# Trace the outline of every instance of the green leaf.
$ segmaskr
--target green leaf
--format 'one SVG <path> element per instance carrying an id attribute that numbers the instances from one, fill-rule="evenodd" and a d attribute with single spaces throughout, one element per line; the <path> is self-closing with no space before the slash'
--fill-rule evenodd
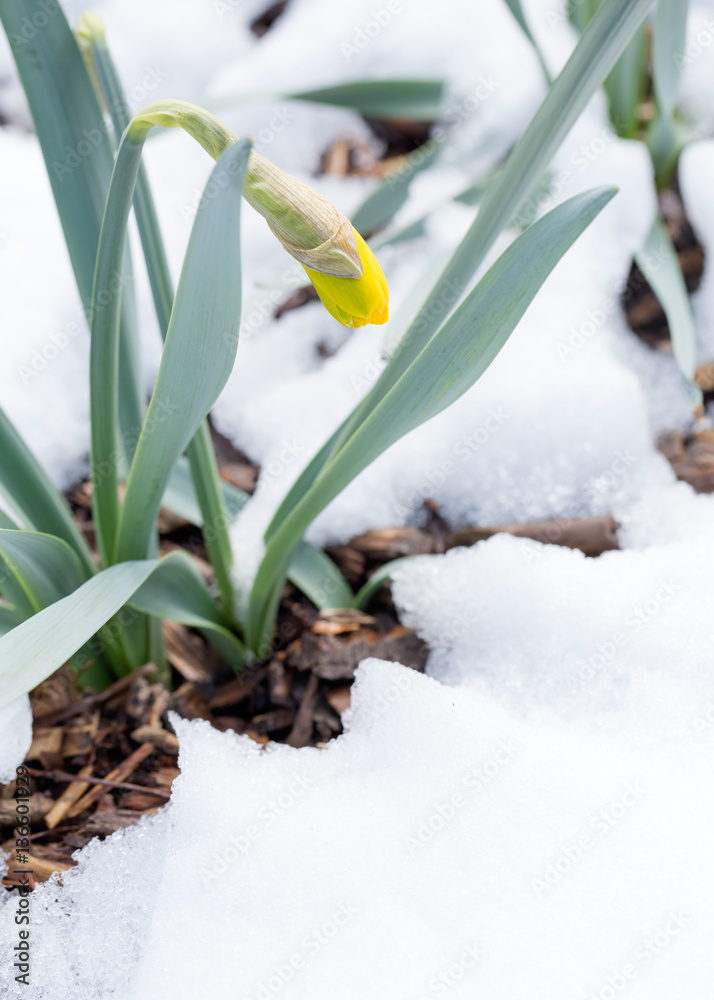
<path id="1" fill-rule="evenodd" d="M 368 234 L 390 221 L 396 213 L 407 201 L 411 182 L 422 171 L 430 167 L 441 153 L 442 147 L 434 142 L 416 150 L 405 159 L 399 170 L 389 175 L 377 185 L 374 191 L 369 195 L 352 216 L 351 221 L 355 229 L 362 234 Z"/>
<path id="2" fill-rule="evenodd" d="M 378 568 L 355 596 L 353 606 L 358 609 L 366 609 L 375 595 L 391 577 L 394 570 L 403 564 L 410 561 L 413 557 L 403 557 L 389 562 Z"/>
<path id="3" fill-rule="evenodd" d="M 594 93 L 601 84 L 648 13 L 653 0 L 606 0 L 587 28 L 571 56 L 503 168 L 491 183 L 474 222 L 438 279 L 373 389 L 336 431 L 298 478 L 278 510 L 266 534 L 268 541 L 293 508 L 300 502 L 327 462 L 392 388 L 435 333 L 469 283 L 499 234 L 539 182 L 553 156 Z"/>
<path id="4" fill-rule="evenodd" d="M 336 565 L 319 549 L 303 541 L 297 548 L 287 573 L 288 579 L 299 589 L 321 610 L 336 607 L 350 607 L 352 600 L 352 592 Z M 185 459 L 180 459 L 172 471 L 168 487 L 164 494 L 163 504 L 198 527 L 204 528 L 203 516 L 195 495 L 190 469 Z M 227 482 L 220 480 L 224 506 L 229 525 L 233 523 L 239 513 L 250 499 L 250 495 Z"/>
<path id="5" fill-rule="evenodd" d="M 204 527 L 204 516 L 197 498 L 190 466 L 186 458 L 181 457 L 175 465 L 163 496 L 162 505 L 166 507 L 198 527 Z M 219 482 L 223 500 L 223 506 L 229 526 L 234 522 L 238 514 L 249 500 L 251 496 L 222 479 Z"/>
<path id="6" fill-rule="evenodd" d="M 667 317 L 672 342 L 673 354 L 684 383 L 689 400 L 694 409 L 703 403 L 702 394 L 694 379 L 697 362 L 697 340 L 696 329 L 685 281 L 679 263 L 676 251 L 662 220 L 658 218 L 653 225 L 643 248 L 635 256 L 636 262 L 658 299 Z"/>
<path id="7" fill-rule="evenodd" d="M 323 551 L 302 541 L 298 546 L 289 565 L 288 576 L 291 582 L 320 610 L 348 608 L 353 605 L 354 596 L 349 586 L 337 566 Z"/>
<path id="8" fill-rule="evenodd" d="M 202 620 L 202 627 L 218 635 L 222 628 L 212 619 L 204 619 L 192 609 L 196 598 L 196 575 L 192 567 L 186 568 L 187 557 L 181 553 L 174 553 L 161 560 L 132 561 L 113 566 L 99 573 L 72 593 L 36 614 L 0 638 L 0 709 L 30 690 L 61 666 L 129 602 L 156 570 L 167 575 L 168 594 L 147 591 L 141 600 L 152 613 L 161 613 L 162 607 L 179 616 L 184 612 L 194 621 Z M 206 609 L 206 602 L 202 598 L 199 609 Z M 190 598 L 186 602 L 181 596 L 182 591 Z"/>
<path id="9" fill-rule="evenodd" d="M 441 114 L 444 89 L 444 80 L 366 80 L 352 82 L 310 91 L 286 94 L 286 98 L 352 108 L 366 117 L 380 119 L 398 118 L 429 122 L 437 120 Z"/>
<path id="10" fill-rule="evenodd" d="M 331 459 L 294 511 L 282 521 L 270 540 L 256 578 L 250 600 L 247 639 L 251 648 L 262 652 L 268 645 L 288 559 L 309 524 L 360 472 L 399 439 L 448 407 L 473 385 L 498 354 L 556 263 L 616 192 L 611 188 L 588 192 L 570 199 L 536 222 L 506 250 L 434 338 L 337 453 Z"/>
<path id="11" fill-rule="evenodd" d="M 689 0 L 658 0 L 655 18 L 652 55 L 652 70 L 654 86 L 658 104 L 664 115 L 671 118 L 676 108 L 683 55 L 685 49 Z"/>
<path id="12" fill-rule="evenodd" d="M 606 81 L 605 86 L 609 101 L 611 119 L 619 135 L 626 138 L 634 138 L 637 134 L 639 123 L 639 106 L 644 99 L 648 88 L 647 33 L 642 26 L 636 33 Z"/>
<path id="13" fill-rule="evenodd" d="M 1 529 L 0 534 L 0 588 L 12 601 L 18 611 L 24 615 L 32 615 L 80 587 L 85 579 L 78 557 L 66 542 L 54 536 L 26 531 Z"/>
<path id="14" fill-rule="evenodd" d="M 354 81 L 309 91 L 293 92 L 246 92 L 217 99 L 204 99 L 199 102 L 215 111 L 240 104 L 250 104 L 274 99 L 295 100 L 351 108 L 368 118 L 381 119 L 401 118 L 409 120 L 429 122 L 438 120 L 441 113 L 445 84 L 443 80 L 425 79 L 387 80 Z"/>
<path id="15" fill-rule="evenodd" d="M 90 550 L 72 515 L 71 510 L 0 407 L 0 492 L 24 526 L 40 532 L 56 536 L 66 542 L 80 558 L 85 579 L 96 571 Z"/>
<path id="16" fill-rule="evenodd" d="M 144 613 L 173 620 L 201 630 L 234 669 L 238 669 L 246 665 L 246 651 L 242 644 L 226 626 L 226 620 L 219 612 L 205 582 L 194 566 L 189 557 L 181 553 L 175 553 L 170 561 L 165 559 L 146 582 L 138 589 L 131 599 L 130 604 Z"/>
<path id="17" fill-rule="evenodd" d="M 196 523 L 212 525 L 211 530 L 205 533 L 205 541 L 224 609 L 231 616 L 233 608 L 233 590 L 231 578 L 232 552 L 228 531 L 230 520 L 226 507 L 226 494 L 228 485 L 221 482 L 208 426 L 204 421 L 187 448 L 187 457 L 194 483 L 184 484 L 183 499 L 189 496 L 193 509 L 189 519 Z M 166 340 L 174 299 L 174 289 L 148 178 L 143 164 L 139 166 L 134 197 L 134 207 L 162 340 Z M 130 121 L 130 113 L 118 74 L 106 44 L 94 38 L 90 50 L 106 105 L 110 110 L 116 136 L 121 136 Z M 196 508 L 200 511 L 198 521 L 195 514 Z M 172 481 L 176 473 L 176 467 L 172 473 Z"/>
<path id="18" fill-rule="evenodd" d="M 656 11 L 652 49 L 652 73 L 657 106 L 657 113 L 648 131 L 647 142 L 655 168 L 658 185 L 662 187 L 670 181 L 675 169 L 681 146 L 675 123 L 675 115 L 685 47 L 689 0 L 659 0 Z"/>
<path id="19" fill-rule="evenodd" d="M 7 33 L 32 115 L 49 176 L 82 303 L 88 314 L 93 285 L 96 254 L 103 211 L 113 165 L 113 141 L 104 124 L 104 117 L 74 36 L 58 3 L 51 3 L 51 13 L 46 12 L 42 0 L 0 0 L 0 18 Z M 123 457 L 129 458 L 143 417 L 143 388 L 139 365 L 138 335 L 130 265 L 127 257 L 123 282 L 116 291 L 113 279 L 101 288 L 103 295 L 122 298 L 120 350 L 121 393 L 119 411 Z M 28 38 L 25 27 L 26 22 L 42 25 Z"/>
<path id="20" fill-rule="evenodd" d="M 127 484 L 116 549 L 117 561 L 132 559 L 147 553 L 154 521 L 172 469 L 218 397 L 230 374 L 237 350 L 241 302 L 240 210 L 242 189 L 250 147 L 249 141 L 240 141 L 228 147 L 216 163 L 194 223 L 184 263 L 154 392 Z"/>
<path id="21" fill-rule="evenodd" d="M 553 82 L 546 63 L 541 51 L 532 33 L 529 25 L 522 8 L 520 0 L 505 0 L 511 12 L 534 49 L 539 61 L 546 80 L 549 85 Z"/>

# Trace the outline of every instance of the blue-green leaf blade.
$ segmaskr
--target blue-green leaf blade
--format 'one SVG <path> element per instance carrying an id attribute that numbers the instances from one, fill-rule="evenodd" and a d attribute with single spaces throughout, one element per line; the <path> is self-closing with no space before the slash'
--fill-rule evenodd
<path id="1" fill-rule="evenodd" d="M 117 543 L 117 559 L 124 560 L 146 554 L 156 514 L 173 468 L 226 384 L 236 356 L 241 306 L 240 214 L 242 189 L 250 146 L 248 141 L 240 141 L 228 147 L 216 163 L 190 237 L 154 392 L 129 476 Z"/>
<path id="2" fill-rule="evenodd" d="M 693 407 L 702 405 L 702 394 L 694 379 L 697 363 L 697 333 L 686 284 L 678 260 L 675 248 L 662 221 L 659 217 L 653 225 L 643 248 L 635 256 L 636 262 L 658 299 L 667 317 L 671 338 L 674 357 L 683 380 L 688 397 Z"/>
<path id="3" fill-rule="evenodd" d="M 15 595 L 20 590 L 23 597 L 19 600 L 8 592 L 18 610 L 32 614 L 51 604 L 75 590 L 84 582 L 85 578 L 78 556 L 66 542 L 54 536 L 33 532 L 0 529 L 0 580 L 8 573 L 16 586 Z M 6 593 L 8 580 L 0 588 Z"/>

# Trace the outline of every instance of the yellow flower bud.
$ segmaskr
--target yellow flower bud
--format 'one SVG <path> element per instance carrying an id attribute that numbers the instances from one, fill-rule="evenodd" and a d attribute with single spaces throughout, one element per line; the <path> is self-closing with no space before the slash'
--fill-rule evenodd
<path id="1" fill-rule="evenodd" d="M 349 327 L 359 327 L 369 324 L 384 324 L 389 318 L 388 302 L 389 298 L 387 282 L 378 261 L 369 247 L 357 231 L 352 229 L 363 268 L 363 274 L 359 279 L 330 276 L 305 267 L 306 272 L 313 284 L 323 304 L 330 314 L 342 324 Z"/>
<path id="2" fill-rule="evenodd" d="M 254 150 L 250 154 L 243 193 L 245 198 L 264 218 L 287 252 L 303 265 L 321 300 L 332 316 L 345 326 L 359 327 L 368 323 L 381 324 L 388 320 L 388 289 L 385 277 L 373 253 L 345 216 L 333 205 L 303 182 L 285 172 Z M 150 128 L 155 126 L 184 128 L 215 159 L 237 138 L 226 126 L 206 110 L 183 101 L 163 100 L 147 106 L 133 119 L 127 131 L 129 141 L 142 142 Z"/>

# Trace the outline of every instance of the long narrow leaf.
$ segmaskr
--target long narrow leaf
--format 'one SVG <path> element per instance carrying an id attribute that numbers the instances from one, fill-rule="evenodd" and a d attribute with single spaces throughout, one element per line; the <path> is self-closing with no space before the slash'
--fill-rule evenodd
<path id="1" fill-rule="evenodd" d="M 172 561 L 164 560 L 150 577 L 131 598 L 131 605 L 144 613 L 173 620 L 202 630 L 234 669 L 238 669 L 246 665 L 246 652 L 244 646 L 227 628 L 225 619 L 220 615 L 204 581 L 187 556 L 177 552 Z"/>
<path id="2" fill-rule="evenodd" d="M 391 577 L 394 570 L 414 557 L 405 557 L 393 560 L 379 567 L 354 597 L 353 606 L 358 609 L 366 609 L 374 596 Z"/>
<path id="3" fill-rule="evenodd" d="M 76 41 L 59 3 L 40 0 L 0 0 L 0 18 L 8 36 L 39 139 L 83 306 L 89 314 L 100 225 L 113 164 L 113 141 L 105 126 L 104 117 Z M 122 282 L 112 274 L 100 290 L 103 298 L 120 297 L 122 301 L 119 374 L 122 388 L 118 410 L 122 434 L 118 442 L 123 459 L 130 459 L 143 415 L 143 408 L 136 315 L 130 265 L 128 254 L 122 270 Z M 27 24 L 38 28 L 28 37 Z"/>
<path id="4" fill-rule="evenodd" d="M 524 33 L 530 42 L 537 56 L 546 80 L 551 85 L 552 79 L 541 50 L 533 35 L 522 7 L 521 0 L 504 0 Z"/>
<path id="5" fill-rule="evenodd" d="M 288 576 L 292 583 L 306 595 L 319 610 L 347 608 L 352 606 L 355 597 L 335 563 L 321 550 L 302 542 L 297 548 L 289 565 Z"/>
<path id="6" fill-rule="evenodd" d="M 15 530 L 0 530 L 0 569 L 9 574 L 22 591 L 25 607 L 16 600 L 12 601 L 20 611 L 27 609 L 32 614 L 76 590 L 85 580 L 79 558 L 66 542 L 51 535 Z"/>
<path id="7" fill-rule="evenodd" d="M 595 91 L 602 83 L 645 18 L 653 0 L 606 0 L 585 31 L 576 48 L 499 175 L 493 181 L 484 199 L 478 216 L 441 275 L 381 376 L 368 395 L 327 442 L 295 483 L 277 512 L 265 537 L 269 540 L 290 512 L 305 494 L 331 456 L 387 394 L 434 334 L 466 288 L 500 232 L 513 216 L 542 176 L 554 154 Z"/>
<path id="8" fill-rule="evenodd" d="M 639 107 L 646 94 L 648 83 L 647 54 L 647 36 L 644 27 L 640 27 L 620 58 L 606 81 L 606 90 L 609 101 L 611 119 L 619 135 L 629 139 L 636 136 L 639 123 Z"/>
<path id="9" fill-rule="evenodd" d="M 287 572 L 288 579 L 299 589 L 321 610 L 329 608 L 351 606 L 353 593 L 337 566 L 319 549 L 304 541 L 298 546 Z M 195 493 L 188 464 L 185 459 L 180 459 L 172 472 L 162 503 L 198 527 L 205 528 L 205 522 Z M 250 499 L 250 495 L 220 479 L 220 485 L 228 526 L 234 523 L 236 517 Z"/>
<path id="10" fill-rule="evenodd" d="M 216 575 L 216 579 L 224 610 L 231 615 L 233 610 L 233 590 L 231 577 L 232 551 L 228 534 L 229 521 L 225 504 L 225 490 L 220 478 L 208 427 L 204 422 L 188 446 L 187 455 L 193 479 L 192 498 L 200 511 L 200 523 L 213 526 L 204 534 L 208 553 Z M 166 340 L 174 299 L 174 291 L 165 250 L 146 170 L 141 163 L 138 173 L 134 198 L 134 206 L 161 336 Z M 90 43 L 90 50 L 105 101 L 110 110 L 116 135 L 121 136 L 130 122 L 130 113 L 118 74 L 105 41 L 95 36 Z"/>
<path id="11" fill-rule="evenodd" d="M 655 91 L 660 109 L 668 117 L 672 115 L 676 106 L 686 39 L 689 0 L 658 0 L 655 19 L 652 55 L 652 72 Z"/>
<path id="12" fill-rule="evenodd" d="M 315 103 L 351 108 L 367 117 L 378 119 L 398 118 L 419 121 L 436 121 L 440 116 L 445 85 L 443 80 L 387 80 L 354 81 L 309 91 L 291 92 L 246 92 L 217 99 L 204 99 L 198 102 L 213 110 L 270 99 L 299 100 Z"/>
<path id="13" fill-rule="evenodd" d="M 0 528 L 14 530 L 18 530 L 19 526 L 2 510 L 0 508 Z"/>
<path id="14" fill-rule="evenodd" d="M 191 234 L 154 392 L 127 484 L 116 549 L 117 560 L 131 559 L 146 553 L 155 518 L 172 469 L 218 397 L 229 376 L 237 350 L 241 300 L 240 219 L 241 197 L 250 144 L 241 140 L 224 150 L 214 168 Z"/>
<path id="15" fill-rule="evenodd" d="M 25 527 L 63 539 L 78 555 L 82 563 L 84 579 L 96 571 L 91 552 L 66 503 L 5 414 L 0 407 L 0 492 Z"/>
<path id="16" fill-rule="evenodd" d="M 616 192 L 611 188 L 589 192 L 572 198 L 536 222 L 507 249 L 415 361 L 330 462 L 292 514 L 285 519 L 269 543 L 250 598 L 248 644 L 261 653 L 269 643 L 272 624 L 288 559 L 309 524 L 360 472 L 400 438 L 444 410 L 477 381 L 501 349 L 553 267 Z"/>
<path id="17" fill-rule="evenodd" d="M 697 361 L 697 334 L 687 289 L 674 246 L 661 219 L 657 219 L 653 225 L 643 249 L 635 255 L 636 262 L 660 302 L 668 319 L 674 357 L 683 380 L 688 397 L 694 409 L 702 404 L 702 394 L 694 379 Z"/>
<path id="18" fill-rule="evenodd" d="M 196 575 L 187 556 L 178 552 L 163 559 L 126 562 L 102 571 L 71 594 L 44 609 L 0 638 L 0 709 L 34 687 L 61 666 L 131 600 L 157 569 L 167 582 L 168 592 L 163 598 L 158 591 L 147 591 L 142 602 L 151 613 L 162 613 L 163 609 L 171 611 L 180 620 L 185 610 L 188 625 L 201 620 L 201 627 L 215 633 L 223 628 L 212 619 L 203 619 L 191 609 L 196 597 Z M 207 608 L 205 599 L 200 599 L 199 608 Z"/>

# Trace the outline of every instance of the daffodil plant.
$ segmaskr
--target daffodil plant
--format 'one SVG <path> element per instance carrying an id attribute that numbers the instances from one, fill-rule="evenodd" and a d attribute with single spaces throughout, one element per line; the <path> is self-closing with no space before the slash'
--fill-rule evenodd
<path id="1" fill-rule="evenodd" d="M 306 529 L 332 499 L 391 444 L 449 406 L 474 384 L 503 346 L 552 268 L 615 193 L 613 188 L 588 191 L 558 206 L 517 237 L 475 286 L 474 277 L 494 241 L 541 178 L 556 149 L 647 13 L 650 0 L 606 0 L 524 135 L 488 189 L 471 227 L 442 272 L 417 289 L 417 309 L 395 319 L 404 331 L 374 387 L 313 458 L 286 495 L 265 534 L 263 556 L 248 594 L 234 594 L 234 568 L 242 554 L 231 550 L 228 527 L 251 498 L 220 480 L 206 419 L 236 363 L 240 365 L 241 273 L 240 215 L 243 198 L 262 214 L 283 247 L 303 266 L 328 313 L 347 328 L 388 322 L 388 283 L 364 236 L 329 201 L 255 152 L 248 137 L 237 137 L 207 110 L 179 101 L 159 101 L 130 118 L 98 17 L 83 16 L 75 37 L 60 11 L 26 45 L 21 27 L 37 13 L 39 0 L 0 0 L 0 18 L 9 38 L 34 119 L 90 329 L 91 474 L 96 551 L 90 550 L 68 507 L 0 409 L 0 490 L 7 513 L 0 514 L 0 708 L 71 659 L 85 683 L 99 686 L 149 660 L 163 665 L 160 620 L 168 618 L 198 629 L 237 670 L 272 651 L 281 590 L 287 577 L 321 609 L 362 605 L 370 593 L 354 595 L 330 558 L 303 541 Z M 154 126 L 182 128 L 216 160 L 194 222 L 179 281 L 175 293 L 141 156 L 146 137 Z M 148 410 L 142 400 L 136 316 L 131 290 L 127 227 L 133 204 L 164 347 Z M 216 580 L 210 588 L 184 552 L 158 558 L 156 516 L 162 503 L 201 527 Z M 60 179 L 56 169 L 86 130 L 94 129 L 106 112 L 111 118 L 105 141 Z"/>
<path id="2" fill-rule="evenodd" d="M 657 188 L 661 190 L 672 182 L 681 152 L 691 135 L 691 130 L 679 108 L 679 89 L 682 70 L 688 61 L 686 42 L 689 0 L 658 0 L 649 24 L 643 24 L 628 45 L 607 79 L 605 84 L 613 129 L 624 138 L 644 141 L 651 156 Z M 641 250 L 635 256 L 635 261 L 659 299 L 668 321 L 674 357 L 695 416 L 703 415 L 703 397 L 695 379 L 697 363 L 697 339 L 694 320 L 686 286 L 675 249 L 662 217 L 658 215 Z M 570 1 L 568 14 L 572 23 L 578 30 L 584 30 L 598 11 L 603 0 Z M 564 20 L 567 15 L 551 13 L 551 21 Z"/>

